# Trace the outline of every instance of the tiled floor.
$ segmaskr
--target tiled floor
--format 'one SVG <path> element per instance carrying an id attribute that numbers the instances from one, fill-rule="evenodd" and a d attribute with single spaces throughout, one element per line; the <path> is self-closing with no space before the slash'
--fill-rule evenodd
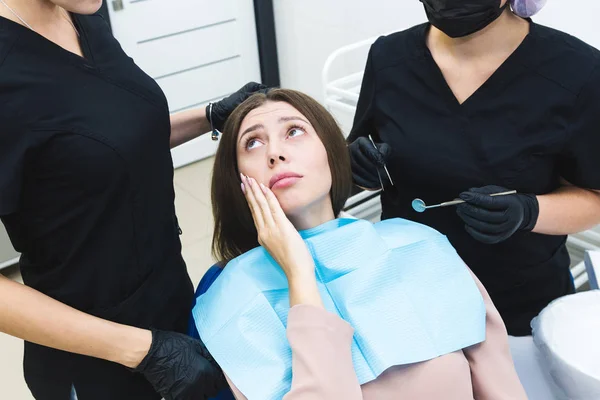
<path id="1" fill-rule="evenodd" d="M 197 284 L 206 270 L 213 262 L 210 252 L 213 224 L 210 200 L 210 180 L 213 162 L 212 158 L 178 169 L 175 173 L 176 209 L 182 232 L 183 256 L 186 261 L 192 281 Z M 22 365 L 23 344 L 21 340 L 0 333 L 0 399 L 21 400 L 29 400 L 33 398 L 27 388 L 23 378 Z M 1 272 L 13 279 L 20 281 L 20 273 L 15 267 Z"/>

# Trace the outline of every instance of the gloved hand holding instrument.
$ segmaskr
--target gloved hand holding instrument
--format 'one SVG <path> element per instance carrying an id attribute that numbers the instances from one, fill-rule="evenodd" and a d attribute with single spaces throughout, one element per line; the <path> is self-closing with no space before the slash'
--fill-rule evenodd
<path id="1" fill-rule="evenodd" d="M 535 227 L 539 214 L 539 205 L 535 195 L 521 193 L 503 196 L 490 196 L 490 194 L 507 191 L 507 189 L 497 186 L 488 186 L 481 188 L 474 188 L 460 194 L 460 198 L 466 202 L 457 206 L 457 214 L 466 223 L 465 228 L 471 236 L 482 243 L 495 244 L 505 241 L 519 231 L 532 231 Z"/>
<path id="2" fill-rule="evenodd" d="M 510 191 L 500 186 L 488 186 L 481 188 L 474 188 L 460 194 L 460 199 L 428 206 L 420 199 L 413 200 L 412 206 L 415 211 L 422 213 L 429 209 L 457 205 L 457 215 L 465 222 L 465 229 L 471 236 L 482 243 L 491 244 L 499 243 L 509 238 L 518 231 L 531 231 L 535 226 L 539 212 L 539 206 L 535 195 L 521 194 L 514 190 Z"/>
<path id="3" fill-rule="evenodd" d="M 499 243 L 509 238 L 518 231 L 532 231 L 536 224 L 539 212 L 539 206 L 535 195 L 518 193 L 499 186 L 486 186 L 482 188 L 474 188 L 460 194 L 460 199 L 439 204 L 428 206 L 420 199 L 415 199 L 412 204 L 414 211 L 421 212 L 433 208 L 457 205 L 457 214 L 465 223 L 465 228 L 471 236 L 482 243 L 491 244 Z M 349 145 L 354 182 L 361 188 L 369 190 L 381 188 L 385 191 L 385 186 L 393 183 L 386 167 L 386 162 L 391 153 L 391 147 L 385 143 L 375 144 L 370 137 L 360 137 Z"/>
<path id="4" fill-rule="evenodd" d="M 353 178 L 356 185 L 366 190 L 385 189 L 386 186 L 394 184 L 387 168 L 386 163 L 391 154 L 391 147 L 385 143 L 376 144 L 369 135 L 369 137 L 360 137 L 349 145 L 350 154 L 352 166 Z"/>
<path id="5" fill-rule="evenodd" d="M 218 102 L 209 104 L 206 108 L 206 116 L 211 124 L 212 136 L 212 140 L 218 140 L 219 135 L 223 128 L 227 119 L 234 109 L 255 93 L 264 92 L 268 90 L 267 86 L 254 82 L 249 82 L 237 91 L 229 96 Z"/>

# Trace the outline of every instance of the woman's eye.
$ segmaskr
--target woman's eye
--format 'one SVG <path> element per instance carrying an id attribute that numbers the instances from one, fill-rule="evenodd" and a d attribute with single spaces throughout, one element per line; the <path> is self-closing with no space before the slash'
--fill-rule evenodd
<path id="1" fill-rule="evenodd" d="M 259 141 L 256 139 L 251 139 L 247 141 L 246 147 L 248 150 L 252 149 L 261 145 L 260 141 Z"/>
<path id="2" fill-rule="evenodd" d="M 289 133 L 288 135 L 292 137 L 300 136 L 304 134 L 305 134 L 304 130 L 303 130 L 299 128 L 293 128 Z"/>

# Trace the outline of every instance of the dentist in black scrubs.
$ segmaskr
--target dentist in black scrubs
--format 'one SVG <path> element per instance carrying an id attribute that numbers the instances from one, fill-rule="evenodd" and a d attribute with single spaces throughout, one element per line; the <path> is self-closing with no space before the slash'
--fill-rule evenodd
<path id="1" fill-rule="evenodd" d="M 376 189 L 380 187 L 380 175 L 385 188 L 381 195 L 383 218 L 402 217 L 429 225 L 446 235 L 469 266 L 485 285 L 505 321 L 510 335 L 530 335 L 530 322 L 551 300 L 574 292 L 565 235 L 589 229 L 600 222 L 600 51 L 575 38 L 514 14 L 521 9 L 535 7 L 541 2 L 532 0 L 451 0 L 422 0 L 429 22 L 376 40 L 370 50 L 352 132 L 349 138 L 355 183 L 363 188 Z M 417 213 L 411 207 L 412 200 L 419 197 L 429 205 L 457 198 L 467 201 L 463 205 Z M 491 197 L 486 194 L 517 189 L 518 195 Z M 391 175 L 393 186 L 382 168 L 385 163 Z M 368 134 L 376 140 L 378 151 L 368 140 Z"/>
<path id="2" fill-rule="evenodd" d="M 16 249 L 23 254 L 20 263 L 25 286 L 0 277 L 0 331 L 25 339 L 24 370 L 26 381 L 36 400 L 66 400 L 74 389 L 79 399 L 206 399 L 227 385 L 222 374 L 202 343 L 183 335 L 195 293 L 182 258 L 178 224 L 174 208 L 173 167 L 169 149 L 211 130 L 210 118 L 215 128 L 220 128 L 233 108 L 262 86 L 252 83 L 206 110 L 193 110 L 170 117 L 166 99 L 158 85 L 125 55 L 102 18 L 94 14 L 102 4 L 100 0 L 0 0 L 0 216 Z"/>

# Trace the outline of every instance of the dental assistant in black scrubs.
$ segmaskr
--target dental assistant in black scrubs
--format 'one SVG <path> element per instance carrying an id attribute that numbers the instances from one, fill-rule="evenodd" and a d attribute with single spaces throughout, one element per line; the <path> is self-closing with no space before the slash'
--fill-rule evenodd
<path id="1" fill-rule="evenodd" d="M 571 36 L 540 25 L 514 14 L 506 0 L 422 0 L 430 23 L 377 39 L 370 50 L 352 132 L 349 138 L 355 183 L 363 188 L 377 189 L 383 179 L 382 218 L 402 217 L 431 226 L 446 235 L 469 266 L 485 285 L 505 321 L 509 334 L 518 336 L 531 334 L 530 322 L 550 301 L 574 291 L 565 235 L 589 229 L 600 222 L 600 51 Z M 412 199 L 419 198 L 432 205 L 459 197 L 467 202 L 457 207 L 440 208 L 418 213 L 411 208 Z M 486 194 L 517 189 L 518 195 L 492 197 Z M 374 137 L 378 150 L 368 141 L 368 134 Z M 393 185 L 382 168 L 385 163 L 390 173 Z"/>
<path id="2" fill-rule="evenodd" d="M 247 97 L 263 87 L 252 82 L 208 110 L 194 110 L 170 116 L 167 101 L 158 85 L 125 55 L 102 18 L 95 14 L 102 2 L 98 0 L 0 0 L 0 216 L 16 249 L 23 254 L 20 261 L 24 286 L 0 276 L 0 331 L 25 339 L 24 370 L 26 381 L 36 400 L 64 400 L 70 398 L 73 387 L 79 399 L 204 399 L 226 386 L 224 376 L 202 343 L 184 335 L 195 292 L 181 256 L 180 234 L 174 207 L 173 170 L 170 148 L 212 130 L 207 115 L 219 129 L 230 112 Z"/>

